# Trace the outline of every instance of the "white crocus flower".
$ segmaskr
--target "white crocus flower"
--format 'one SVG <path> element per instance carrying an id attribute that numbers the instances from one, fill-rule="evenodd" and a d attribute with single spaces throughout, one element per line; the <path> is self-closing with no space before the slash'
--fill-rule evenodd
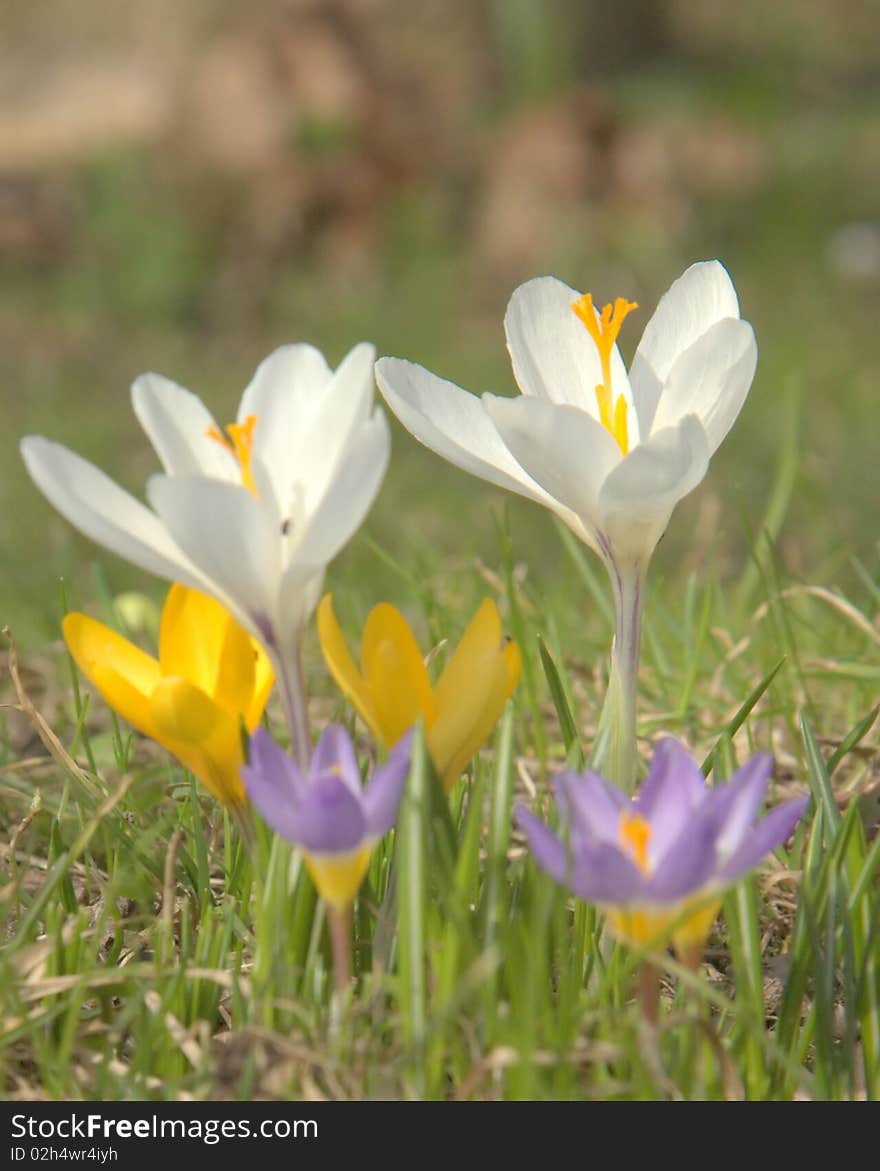
<path id="1" fill-rule="evenodd" d="M 582 295 L 552 276 L 533 279 L 514 291 L 505 318 L 507 343 L 521 396 L 511 399 L 484 394 L 481 399 L 409 362 L 385 357 L 377 363 L 377 382 L 391 409 L 418 440 L 460 468 L 545 505 L 603 559 L 613 584 L 617 621 L 610 690 L 601 730 L 600 764 L 614 781 L 630 787 L 635 783 L 635 692 L 644 573 L 676 504 L 703 480 L 709 460 L 741 410 L 755 371 L 757 350 L 752 327 L 740 319 L 737 295 L 725 269 L 717 260 L 693 265 L 668 289 L 648 323 L 628 375 L 615 343 L 622 323 L 634 305 L 621 298 L 597 312 L 589 294 Z"/>
<path id="2" fill-rule="evenodd" d="M 372 410 L 374 346 L 358 344 L 333 372 L 315 347 L 301 344 L 280 347 L 262 362 L 243 395 L 236 422 L 221 430 L 201 401 L 189 391 L 157 374 L 142 374 L 132 386 L 133 407 L 165 470 L 147 483 L 148 508 L 93 465 L 62 446 L 38 435 L 24 438 L 20 447 L 30 475 L 57 510 L 85 535 L 147 571 L 211 594 L 266 647 L 284 692 L 296 755 L 306 761 L 310 750 L 300 670 L 300 647 L 304 628 L 320 594 L 325 566 L 360 526 L 383 480 L 391 447 L 385 412 Z"/>

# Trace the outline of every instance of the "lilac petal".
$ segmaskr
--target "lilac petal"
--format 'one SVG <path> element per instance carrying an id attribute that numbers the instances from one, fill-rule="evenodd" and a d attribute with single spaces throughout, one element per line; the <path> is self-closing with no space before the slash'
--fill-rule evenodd
<path id="1" fill-rule="evenodd" d="M 546 824 L 520 803 L 514 810 L 514 820 L 525 833 L 536 864 L 558 883 L 565 885 L 571 869 L 568 852 L 562 841 Z"/>
<path id="2" fill-rule="evenodd" d="M 708 802 L 692 816 L 666 850 L 662 861 L 649 881 L 649 900 L 658 903 L 674 902 L 701 889 L 716 875 L 718 869 L 717 842 L 723 821 L 717 808 L 708 808 Z"/>
<path id="3" fill-rule="evenodd" d="M 397 742 L 384 765 L 376 770 L 364 791 L 363 801 L 368 836 L 379 838 L 384 835 L 394 823 L 410 767 L 412 740 L 413 731 L 409 731 Z"/>
<path id="4" fill-rule="evenodd" d="M 324 773 L 311 784 L 307 795 L 298 810 L 297 823 L 297 841 L 306 851 L 316 854 L 346 853 L 358 848 L 364 841 L 367 827 L 361 799 L 355 795 L 341 777 L 333 773 Z"/>
<path id="5" fill-rule="evenodd" d="M 624 793 L 597 773 L 588 769 L 580 774 L 570 771 L 564 771 L 555 776 L 554 787 L 556 800 L 561 816 L 571 825 L 576 837 L 592 841 L 599 840 L 618 844 L 621 810 L 629 806 L 630 802 Z"/>
<path id="6" fill-rule="evenodd" d="M 250 763 L 241 767 L 241 775 L 249 798 L 269 826 L 288 841 L 298 841 L 299 821 L 299 810 L 308 790 L 307 782 L 291 757 L 281 749 L 265 729 L 259 727 L 250 739 Z"/>
<path id="7" fill-rule="evenodd" d="M 710 800 L 717 801 L 723 812 L 723 825 L 718 838 L 719 858 L 721 862 L 733 856 L 744 843 L 760 813 L 773 768 L 773 759 L 769 754 L 761 753 L 754 756 L 724 785 L 712 791 Z"/>
<path id="8" fill-rule="evenodd" d="M 330 773 L 339 776 L 356 797 L 360 798 L 362 791 L 361 775 L 353 745 L 346 729 L 340 725 L 330 724 L 323 731 L 314 750 L 310 765 L 310 776 L 313 783 L 323 774 Z"/>
<path id="9" fill-rule="evenodd" d="M 295 761 L 274 739 L 265 727 L 258 727 L 251 736 L 249 742 L 249 767 L 254 770 L 277 775 L 278 786 L 286 785 L 298 799 L 307 791 L 308 783 Z"/>
<path id="10" fill-rule="evenodd" d="M 569 883 L 571 890 L 583 900 L 606 906 L 625 905 L 646 901 L 650 896 L 650 880 L 623 851 L 607 842 L 580 843 L 575 849 L 574 864 Z"/>
<path id="11" fill-rule="evenodd" d="M 768 854 L 784 843 L 792 833 L 798 820 L 802 817 L 809 803 L 809 798 L 795 798 L 781 804 L 770 811 L 767 815 L 752 831 L 746 840 L 737 851 L 724 865 L 719 876 L 726 882 L 736 881 L 754 867 Z"/>
<path id="12" fill-rule="evenodd" d="M 645 900 L 648 892 L 648 884 L 646 878 L 630 859 L 618 849 L 607 842 L 582 842 L 572 851 L 567 850 L 564 844 L 548 826 L 520 804 L 514 811 L 515 819 L 526 834 L 536 863 L 558 883 L 569 888 L 575 894 L 586 901 L 608 905 L 624 905 Z"/>
<path id="13" fill-rule="evenodd" d="M 707 786 L 701 771 L 689 750 L 678 740 L 673 737 L 665 737 L 655 743 L 649 773 L 639 792 L 637 800 L 639 811 L 650 821 L 659 805 L 671 800 L 686 804 L 693 808 L 701 802 L 706 793 Z"/>
<path id="14" fill-rule="evenodd" d="M 661 863 L 669 847 L 709 792 L 701 771 L 689 751 L 676 739 L 668 737 L 656 742 L 648 775 L 634 802 L 635 810 L 649 821 L 652 830 L 649 845 L 649 859 L 655 870 Z"/>
<path id="15" fill-rule="evenodd" d="M 763 797 L 773 762 L 760 754 L 740 770 L 733 780 L 717 789 L 708 791 L 695 810 L 689 811 L 680 825 L 678 834 L 666 844 L 661 860 L 655 867 L 650 885 L 652 898 L 658 902 L 673 901 L 697 891 L 711 881 L 720 879 L 725 858 L 719 846 L 729 832 L 739 834 L 739 824 L 745 821 L 747 830 Z"/>

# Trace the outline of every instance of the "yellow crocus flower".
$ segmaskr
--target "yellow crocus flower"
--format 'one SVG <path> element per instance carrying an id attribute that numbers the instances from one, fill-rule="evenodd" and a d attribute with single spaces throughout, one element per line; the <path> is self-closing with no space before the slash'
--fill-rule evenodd
<path id="1" fill-rule="evenodd" d="M 158 659 L 152 657 L 104 624 L 82 613 L 70 613 L 63 619 L 63 633 L 70 652 L 78 666 L 111 707 L 140 732 L 161 744 L 198 778 L 215 797 L 232 810 L 240 810 L 247 802 L 239 772 L 243 761 L 241 722 L 250 734 L 259 722 L 275 679 L 267 655 L 216 600 L 202 593 L 175 583 L 169 592 L 161 616 Z"/>
<path id="2" fill-rule="evenodd" d="M 401 613 L 389 603 L 379 603 L 368 615 L 361 641 L 360 670 L 350 653 L 333 609 L 332 595 L 326 594 L 317 611 L 319 637 L 325 661 L 336 682 L 376 738 L 390 749 L 421 715 L 425 722 L 429 754 L 447 793 L 460 776 L 467 763 L 488 738 L 518 680 L 522 661 L 517 644 L 503 636 L 499 612 L 492 599 L 486 599 L 480 606 L 433 688 L 417 641 Z"/>

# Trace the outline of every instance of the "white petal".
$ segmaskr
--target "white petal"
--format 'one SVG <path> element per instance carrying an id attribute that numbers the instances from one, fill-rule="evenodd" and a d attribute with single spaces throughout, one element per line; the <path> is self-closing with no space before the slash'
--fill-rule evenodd
<path id="1" fill-rule="evenodd" d="M 556 404 L 524 396 L 514 399 L 505 399 L 485 394 L 483 401 L 504 442 L 529 474 L 561 505 L 577 514 L 587 528 L 596 530 L 599 518 L 598 503 L 600 489 L 608 476 L 622 459 L 619 447 L 608 431 L 589 414 L 569 404 Z"/>
<path id="2" fill-rule="evenodd" d="M 62 516 L 92 540 L 148 572 L 198 588 L 204 588 L 204 580 L 172 538 L 158 517 L 96 467 L 62 446 L 39 436 L 29 436 L 21 440 L 21 453 L 32 479 Z"/>
<path id="3" fill-rule="evenodd" d="M 643 560 L 649 557 L 666 528 L 675 505 L 701 482 L 708 468 L 709 452 L 705 433 L 697 417 L 690 414 L 674 426 L 656 432 L 626 456 L 607 478 L 599 493 L 603 530 L 610 541 L 614 558 Z"/>
<path id="4" fill-rule="evenodd" d="M 687 414 L 697 414 L 706 433 L 710 454 L 718 448 L 741 410 L 754 376 L 757 360 L 757 348 L 751 324 L 735 318 L 726 318 L 715 324 L 678 358 L 661 393 L 653 424 L 656 430 L 672 425 Z"/>
<path id="5" fill-rule="evenodd" d="M 600 357 L 594 341 L 571 306 L 582 295 L 555 277 L 538 277 L 514 290 L 505 317 L 505 331 L 516 380 L 524 394 L 558 403 L 568 403 L 587 411 L 598 420 L 598 406 L 595 390 L 603 381 Z M 611 369 L 612 389 L 615 398 L 622 393 L 631 403 L 628 378 L 616 344 L 612 351 Z"/>
<path id="6" fill-rule="evenodd" d="M 386 472 L 390 453 L 390 431 L 384 412 L 378 408 L 371 419 L 358 430 L 340 462 L 323 498 L 306 522 L 306 529 L 294 547 L 292 560 L 296 565 L 313 573 L 327 564 L 346 543 L 362 523 L 374 500 Z"/>
<path id="7" fill-rule="evenodd" d="M 304 505 L 307 515 L 320 502 L 354 434 L 369 418 L 373 399 L 375 347 L 367 343 L 361 343 L 352 349 L 339 366 L 322 394 L 299 446 L 293 471 L 296 482 L 301 485 L 304 493 Z"/>
<path id="8" fill-rule="evenodd" d="M 630 380 L 638 410 L 642 435 L 649 434 L 660 391 L 678 357 L 715 323 L 725 318 L 740 316 L 737 296 L 728 272 L 718 260 L 694 263 L 677 279 L 663 296 L 645 329 L 630 370 Z"/>
<path id="9" fill-rule="evenodd" d="M 294 399 L 310 397 L 314 388 L 321 388 L 331 379 L 332 373 L 321 351 L 308 343 L 297 343 L 278 347 L 260 363 L 251 381 L 243 394 L 238 413 L 238 422 L 244 422 L 248 415 L 254 414 L 260 417 L 276 408 L 280 399 L 283 403 L 292 395 Z"/>
<path id="10" fill-rule="evenodd" d="M 459 468 L 500 487 L 513 491 L 550 508 L 555 502 L 520 466 L 505 445 L 478 397 L 410 362 L 394 358 L 381 358 L 376 364 L 376 377 L 379 388 L 395 415 L 418 441 Z"/>
<path id="11" fill-rule="evenodd" d="M 286 515 L 282 510 L 276 494 L 276 485 L 271 476 L 269 471 L 259 459 L 251 459 L 251 471 L 256 491 L 256 498 L 263 511 L 267 513 L 273 526 L 281 532 L 282 522 Z M 241 485 L 240 475 L 235 481 L 236 485 Z"/>
<path id="12" fill-rule="evenodd" d="M 184 478 L 155 475 L 148 482 L 148 498 L 174 538 L 210 584 L 210 590 L 239 620 L 260 637 L 265 635 L 266 623 L 277 624 L 277 604 L 280 569 L 281 536 L 273 510 L 261 505 L 243 486 L 201 477 Z"/>
<path id="13" fill-rule="evenodd" d="M 131 386 L 132 402 L 135 413 L 158 455 L 167 475 L 205 475 L 236 481 L 240 476 L 237 462 L 223 444 L 209 437 L 209 431 L 217 425 L 199 398 L 181 386 L 158 374 L 148 373 L 139 376 Z"/>
<path id="14" fill-rule="evenodd" d="M 374 500 L 386 472 L 390 453 L 390 430 L 384 412 L 377 408 L 371 419 L 359 429 L 344 455 L 322 501 L 307 522 L 307 528 L 293 548 L 291 560 L 283 572 L 280 594 L 279 611 L 282 637 L 289 642 L 317 604 L 325 567 L 360 527 Z"/>
<path id="15" fill-rule="evenodd" d="M 315 573 L 309 575 L 308 571 L 300 571 L 300 567 L 291 566 L 290 571 L 283 578 L 279 602 L 278 633 L 279 644 L 284 655 L 299 644 L 306 625 L 322 594 L 325 571 L 323 567 Z"/>
<path id="16" fill-rule="evenodd" d="M 302 438 L 332 376 L 325 359 L 319 350 L 309 344 L 294 344 L 278 348 L 261 363 L 242 397 L 238 413 L 238 421 L 243 422 L 251 415 L 256 417 L 252 451 L 252 458 L 261 462 L 273 480 L 280 500 L 288 490 Z"/>

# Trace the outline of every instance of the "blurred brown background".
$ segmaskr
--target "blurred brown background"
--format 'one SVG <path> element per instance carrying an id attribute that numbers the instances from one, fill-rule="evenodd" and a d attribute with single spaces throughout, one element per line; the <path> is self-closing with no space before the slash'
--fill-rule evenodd
<path id="1" fill-rule="evenodd" d="M 128 407 L 128 384 L 143 369 L 158 369 L 200 393 L 225 422 L 258 360 L 282 341 L 313 340 L 336 362 L 358 339 L 418 361 L 474 390 L 513 390 L 500 326 L 507 298 L 517 282 L 550 271 L 605 300 L 621 293 L 641 303 L 621 341 L 628 358 L 657 297 L 690 261 L 716 255 L 728 265 L 760 342 L 759 374 L 746 410 L 699 493 L 686 503 L 660 556 L 669 577 L 713 559 L 723 572 L 741 565 L 751 533 L 763 523 L 774 482 L 780 509 L 791 502 L 776 544 L 786 572 L 812 580 L 876 581 L 880 267 L 880 9 L 858 0 L 742 0 L 738 5 L 631 0 L 613 5 L 585 0 L 270 0 L 249 6 L 218 0 L 122 5 L 111 0 L 3 1 L 0 26 L 0 370 L 3 410 L 0 524 L 5 570 L 0 589 L 2 616 L 26 641 L 57 631 L 57 577 L 64 573 L 80 603 L 107 577 L 112 587 L 150 583 L 73 534 L 31 487 L 16 453 L 19 435 L 37 430 L 80 450 L 138 492 L 156 462 Z M 367 529 L 372 538 L 415 571 L 451 573 L 498 556 L 491 512 L 502 496 L 439 463 L 397 430 L 391 474 Z M 518 503 L 511 511 L 517 553 L 551 578 L 561 555 L 548 519 Z M 368 584 L 363 605 L 403 587 L 362 538 L 337 563 L 338 580 Z"/>

